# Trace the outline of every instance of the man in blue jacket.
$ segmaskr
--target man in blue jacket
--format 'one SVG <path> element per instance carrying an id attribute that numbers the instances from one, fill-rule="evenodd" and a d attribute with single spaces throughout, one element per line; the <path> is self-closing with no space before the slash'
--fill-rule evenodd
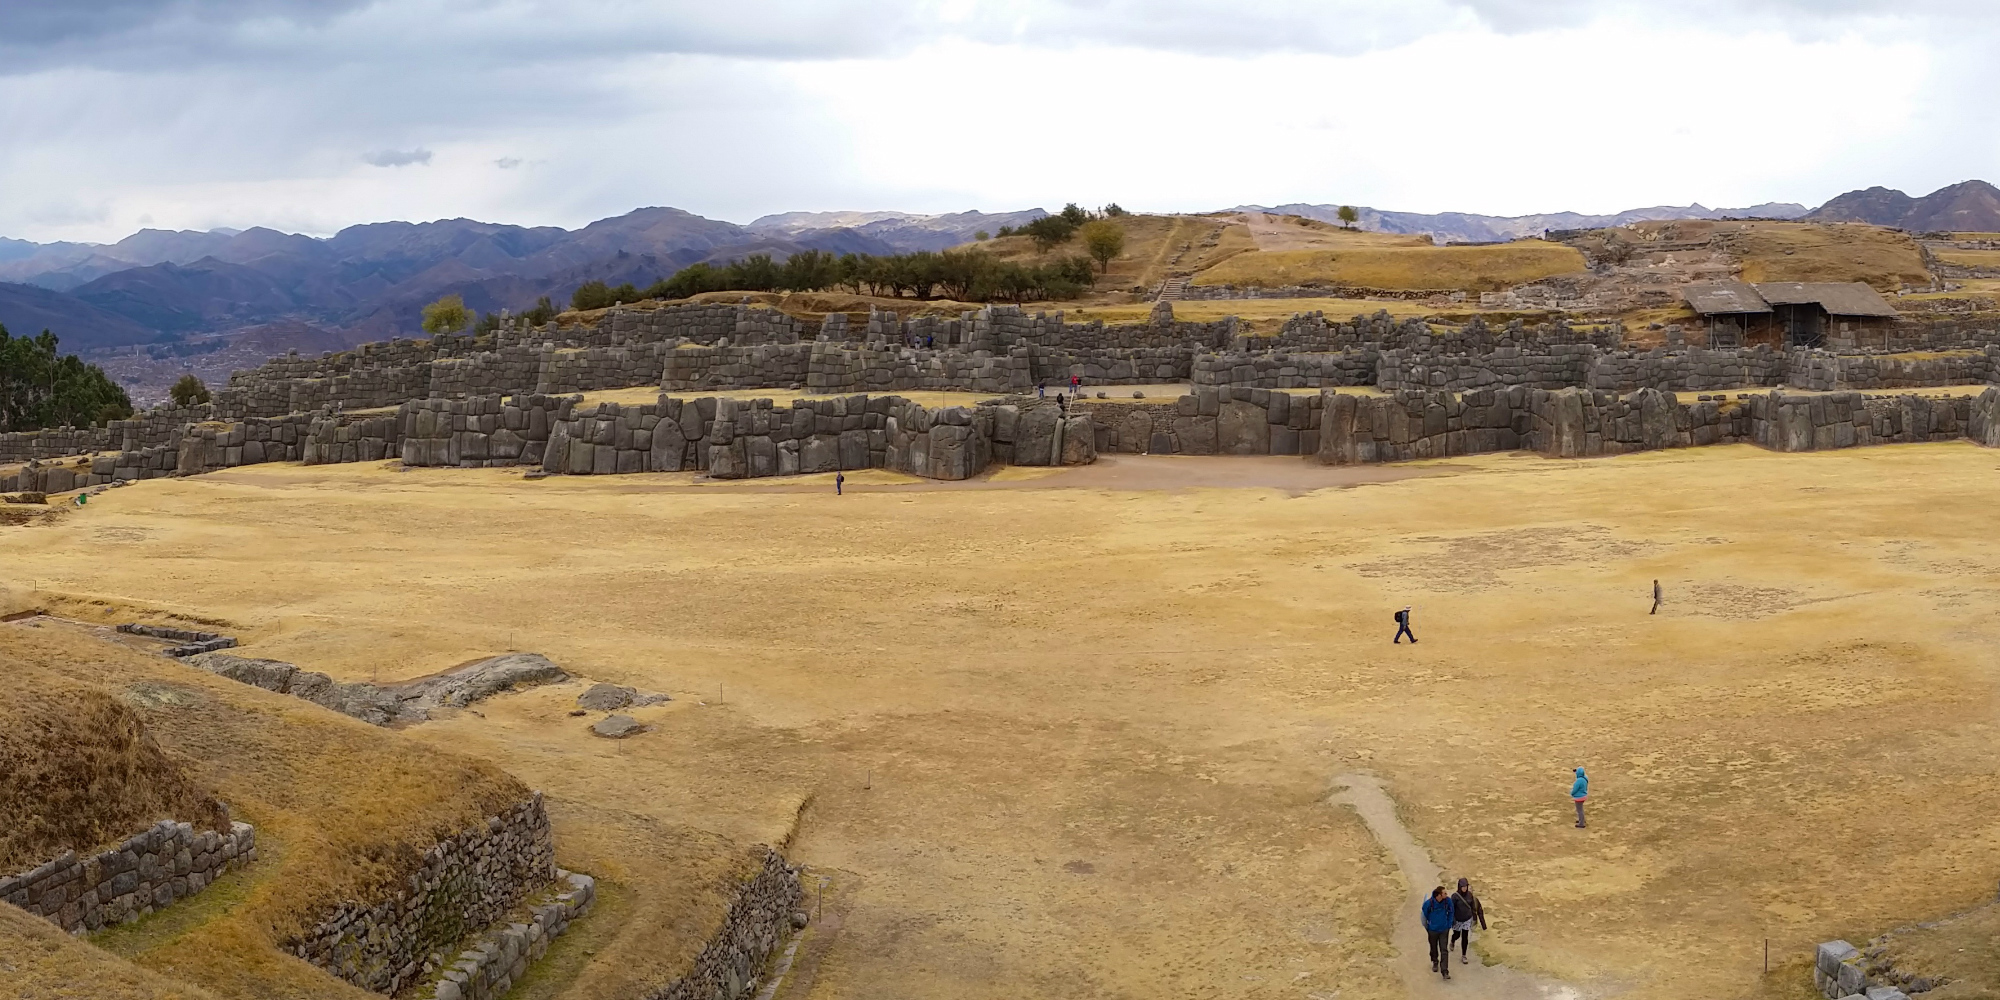
<path id="1" fill-rule="evenodd" d="M 1450 934 L 1454 920 L 1454 907 L 1443 886 L 1437 886 L 1422 906 L 1422 921 L 1427 934 L 1433 971 L 1440 972 L 1445 980 L 1450 980 L 1449 962 Z"/>

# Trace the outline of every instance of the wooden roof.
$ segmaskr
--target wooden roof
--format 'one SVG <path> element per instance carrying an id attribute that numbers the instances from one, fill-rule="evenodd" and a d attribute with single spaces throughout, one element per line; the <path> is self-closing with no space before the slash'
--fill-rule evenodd
<path id="1" fill-rule="evenodd" d="M 1682 290 L 1690 307 L 1700 315 L 1768 314 L 1774 306 L 1817 304 L 1830 315 L 1840 316 L 1893 318 L 1899 314 L 1875 289 L 1864 283 L 1767 282 L 1754 284 L 1739 282 L 1691 283 Z"/>

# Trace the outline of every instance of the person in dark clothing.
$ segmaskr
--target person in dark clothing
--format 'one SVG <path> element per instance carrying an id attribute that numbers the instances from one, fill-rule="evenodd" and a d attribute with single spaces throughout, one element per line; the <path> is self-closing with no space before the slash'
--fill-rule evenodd
<path id="1" fill-rule="evenodd" d="M 1453 923 L 1454 907 L 1443 886 L 1437 886 L 1422 906 L 1422 920 L 1429 942 L 1429 948 L 1433 971 L 1441 972 L 1444 979 L 1450 979 L 1449 964 L 1450 934 Z"/>
<path id="2" fill-rule="evenodd" d="M 1457 883 L 1457 892 L 1451 896 L 1454 921 L 1450 939 L 1447 943 L 1447 958 L 1451 943 L 1460 945 L 1462 964 L 1469 964 L 1469 947 L 1472 924 L 1476 921 L 1482 931 L 1487 929 L 1482 903 L 1471 891 L 1468 878 L 1461 877 Z"/>
<path id="3" fill-rule="evenodd" d="M 1045 390 L 1045 383 L 1037 383 L 1037 398 L 1045 398 L 1046 393 Z"/>
<path id="4" fill-rule="evenodd" d="M 1059 392 L 1058 397 L 1059 411 L 1067 415 L 1068 399 L 1066 395 Z"/>
<path id="5" fill-rule="evenodd" d="M 1656 614 L 1662 602 L 1663 592 L 1660 582 L 1656 579 L 1653 583 L 1653 603 L 1652 608 L 1649 614 Z"/>
<path id="6" fill-rule="evenodd" d="M 844 472 L 837 472 L 836 479 L 836 492 L 837 496 L 843 494 L 844 482 L 845 481 Z"/>
<path id="7" fill-rule="evenodd" d="M 1411 607 L 1407 606 L 1394 615 L 1398 628 L 1394 643 L 1399 644 L 1403 637 L 1407 635 L 1413 644 L 1418 641 L 1410 627 Z"/>

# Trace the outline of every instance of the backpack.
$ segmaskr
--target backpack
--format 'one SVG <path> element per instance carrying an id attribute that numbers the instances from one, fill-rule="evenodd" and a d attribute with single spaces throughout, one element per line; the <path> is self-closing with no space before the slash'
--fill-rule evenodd
<path id="1" fill-rule="evenodd" d="M 1461 894 L 1455 894 L 1450 898 L 1453 905 L 1454 920 L 1458 922 L 1466 922 L 1471 920 L 1474 914 L 1470 901 Z"/>
<path id="2" fill-rule="evenodd" d="M 1392 618 L 1396 623 L 1401 624 L 1405 622 L 1405 612 L 1399 610 L 1392 615 Z"/>

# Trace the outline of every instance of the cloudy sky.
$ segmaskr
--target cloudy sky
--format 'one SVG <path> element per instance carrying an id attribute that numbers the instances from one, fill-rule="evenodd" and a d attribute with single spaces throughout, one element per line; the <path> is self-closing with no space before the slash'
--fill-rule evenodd
<path id="1" fill-rule="evenodd" d="M 1973 176 L 2000 179 L 2000 3 L 1984 0 L 919 0 L 0 0 L 0 236 L 111 241 L 140 228 L 267 227 L 321 235 L 363 221 L 456 217 L 572 227 L 643 205 L 670 205 L 739 223 L 769 212 L 809 209 L 996 210 L 1115 200 L 1132 209 L 1205 210 L 1248 202 L 1340 202 L 1411 211 L 1610 211 L 1647 204 L 1813 202 L 1876 183 L 1920 193 Z"/>

